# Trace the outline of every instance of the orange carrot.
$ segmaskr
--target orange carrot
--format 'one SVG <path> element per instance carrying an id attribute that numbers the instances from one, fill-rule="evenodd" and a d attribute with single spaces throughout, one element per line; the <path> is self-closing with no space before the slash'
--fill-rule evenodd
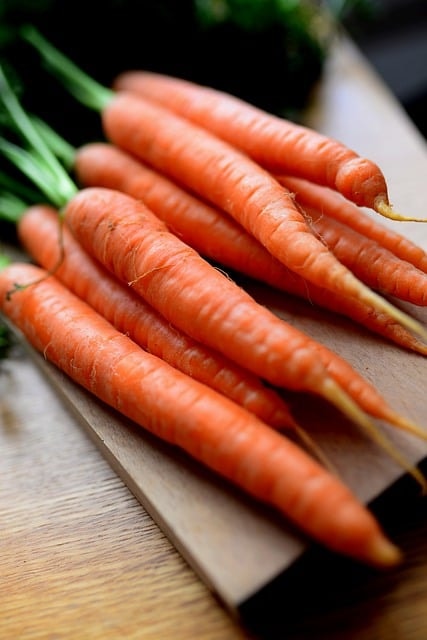
<path id="1" fill-rule="evenodd" d="M 419 306 L 427 306 L 427 275 L 409 263 L 403 261 L 388 250 L 338 221 L 328 217 L 316 209 L 306 206 L 304 210 L 309 219 L 313 229 L 339 260 L 343 264 L 349 268 L 359 279 L 372 288 L 384 294 L 390 295 Z"/>
<path id="2" fill-rule="evenodd" d="M 382 311 L 415 333 L 426 338 L 427 331 L 420 323 L 378 295 L 354 277 L 312 233 L 289 193 L 285 191 L 274 178 L 246 155 L 204 129 L 172 113 L 168 109 L 129 93 L 115 93 L 100 85 L 85 74 L 33 29 L 27 29 L 23 36 L 36 47 L 47 64 L 66 82 L 69 89 L 83 102 L 100 113 L 106 136 L 113 142 L 176 180 L 228 213 L 261 242 L 269 252 L 287 267 L 317 285 L 345 295 L 352 296 L 378 311 Z"/>
<path id="3" fill-rule="evenodd" d="M 312 183 L 306 180 L 286 175 L 278 175 L 276 179 L 294 194 L 297 201 L 303 208 L 308 207 L 314 208 L 328 216 L 337 220 L 368 238 L 373 240 L 398 257 L 408 262 L 427 274 L 427 252 L 407 238 L 382 224 L 371 216 L 332 190 Z"/>
<path id="4" fill-rule="evenodd" d="M 379 167 L 371 161 L 360 156 L 340 142 L 318 133 L 311 129 L 265 112 L 237 98 L 223 92 L 174 77 L 143 71 L 129 71 L 119 75 L 114 82 L 114 88 L 118 91 L 129 91 L 159 103 L 178 114 L 209 130 L 246 153 L 262 165 L 274 172 L 287 173 L 305 178 L 313 182 L 330 186 L 358 205 L 369 207 L 387 217 L 399 220 L 415 220 L 395 213 L 390 206 L 385 178 Z"/>
<path id="5" fill-rule="evenodd" d="M 216 352 L 196 342 L 174 327 L 130 289 L 125 287 L 90 257 L 75 240 L 66 226 L 62 227 L 61 238 L 64 256 L 57 269 L 60 257 L 60 246 L 58 240 L 58 211 L 46 205 L 34 205 L 21 214 L 17 229 L 21 244 L 35 261 L 49 271 L 55 270 L 55 276 L 73 292 L 102 315 L 120 331 L 128 336 L 149 352 L 161 358 L 176 368 L 227 396 L 275 428 L 298 428 L 285 403 L 277 393 L 263 385 L 260 380 Z"/>
<path id="6" fill-rule="evenodd" d="M 133 421 L 162 439 L 182 449 L 199 461 L 258 499 L 272 505 L 310 537 L 338 552 L 379 567 L 393 566 L 401 559 L 400 553 L 382 532 L 377 521 L 343 484 L 290 441 L 223 396 L 185 375 L 154 356 L 145 352 L 126 336 L 117 331 L 102 317 L 70 292 L 53 277 L 30 264 L 14 264 L 0 272 L 0 308 L 23 333 L 33 347 L 80 385 Z M 8 299 L 7 294 L 16 282 L 31 282 L 39 283 L 19 290 Z"/>
<path id="7" fill-rule="evenodd" d="M 371 308 L 355 300 L 316 286 L 289 270 L 267 252 L 261 244 L 230 217 L 185 190 L 164 176 L 122 150 L 110 144 L 100 142 L 87 144 L 77 150 L 72 150 L 72 157 L 68 157 L 68 163 L 73 167 L 78 180 L 84 186 L 99 186 L 119 190 L 141 200 L 161 219 L 167 224 L 169 230 L 206 257 L 236 271 L 334 312 L 348 317 L 372 331 L 408 349 L 427 355 L 427 347 L 385 314 L 373 313 Z"/>

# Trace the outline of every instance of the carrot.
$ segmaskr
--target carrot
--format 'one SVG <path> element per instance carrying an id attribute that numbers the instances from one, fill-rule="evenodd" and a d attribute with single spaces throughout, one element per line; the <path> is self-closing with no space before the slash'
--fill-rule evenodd
<path id="1" fill-rule="evenodd" d="M 182 449 L 197 460 L 258 499 L 272 505 L 306 534 L 335 551 L 379 567 L 393 566 L 401 559 L 400 552 L 384 535 L 375 519 L 341 482 L 290 441 L 223 396 L 185 375 L 154 356 L 145 352 L 132 341 L 112 327 L 107 321 L 69 291 L 52 276 L 30 264 L 13 264 L 0 273 L 0 308 L 24 334 L 28 341 L 50 361 L 75 381 L 103 401 L 160 438 Z M 37 285 L 20 290 L 8 299 L 7 294 L 16 282 L 38 281 Z"/>
<path id="2" fill-rule="evenodd" d="M 277 180 L 293 193 L 298 203 L 304 208 L 308 207 L 317 209 L 326 215 L 337 220 L 368 238 L 373 240 L 398 257 L 408 262 L 427 274 L 427 252 L 404 236 L 387 227 L 330 189 L 312 183 L 306 180 L 287 175 L 277 175 Z"/>
<path id="3" fill-rule="evenodd" d="M 80 184 L 84 186 L 100 186 L 119 190 L 141 200 L 160 218 L 167 224 L 169 230 L 206 257 L 245 275 L 268 284 L 278 289 L 315 303 L 319 306 L 348 317 L 372 331 L 408 349 L 427 355 L 427 347 L 385 314 L 373 313 L 371 308 L 355 300 L 314 285 L 288 269 L 269 254 L 261 244 L 230 217 L 190 193 L 117 147 L 101 142 L 87 144 L 76 151 L 69 147 L 64 155 L 67 166 L 72 167 Z M 45 130 L 45 135 L 50 137 L 51 133 Z"/>
<path id="4" fill-rule="evenodd" d="M 202 259 L 200 255 L 167 231 L 166 227 L 145 205 L 126 195 L 108 189 L 92 188 L 82 190 L 69 199 L 69 181 L 65 181 L 64 192 L 60 183 L 55 194 L 55 203 L 62 211 L 73 232 L 85 248 L 121 280 L 129 284 L 170 322 L 194 338 L 232 358 L 235 362 L 274 385 L 292 390 L 313 392 L 328 400 L 366 431 L 401 465 L 424 485 L 424 477 L 409 464 L 378 430 L 358 404 L 328 373 L 327 368 L 318 356 L 318 345 L 301 332 L 282 321 Z M 0 149 L 32 178 L 36 175 L 39 186 L 43 190 L 43 173 L 47 174 L 47 192 L 51 194 L 53 182 L 57 177 L 56 163 L 51 175 L 43 157 L 42 167 L 37 149 L 27 152 L 3 140 Z M 16 99 L 14 109 L 27 128 L 33 125 Z M 425 438 L 425 432 L 407 422 L 402 426 Z M 14 111 L 10 110 L 21 134 L 26 134 Z M 37 138 L 38 134 L 35 129 L 31 138 Z"/>
<path id="5" fill-rule="evenodd" d="M 331 187 L 359 206 L 369 207 L 384 216 L 394 220 L 427 221 L 398 214 L 390 206 L 386 181 L 380 168 L 367 158 L 363 158 L 340 142 L 318 133 L 311 129 L 268 113 L 226 93 L 181 79 L 146 71 L 128 71 L 119 75 L 114 82 L 114 90 L 131 92 L 157 102 L 195 123 L 208 129 L 218 136 L 242 150 L 262 165 L 272 171 L 292 174 Z"/>
<path id="6" fill-rule="evenodd" d="M 73 292 L 101 314 L 119 330 L 149 352 L 161 358 L 176 368 L 227 396 L 253 413 L 260 419 L 276 428 L 292 428 L 299 430 L 284 401 L 276 392 L 265 387 L 259 380 L 218 353 L 203 346 L 173 327 L 129 288 L 126 288 L 86 254 L 65 226 L 62 231 L 62 238 L 64 257 L 54 275 Z M 59 262 L 58 225 L 58 211 L 46 205 L 33 205 L 20 214 L 17 229 L 21 244 L 33 259 L 46 270 L 52 271 Z"/>
<path id="7" fill-rule="evenodd" d="M 419 306 L 427 306 L 427 281 L 426 274 L 409 263 L 405 262 L 386 249 L 340 222 L 326 216 L 321 212 L 313 208 L 306 206 L 304 212 L 309 218 L 312 228 L 340 261 L 352 271 L 362 282 L 384 294 L 390 295 Z"/>
<path id="8" fill-rule="evenodd" d="M 173 114 L 167 109 L 127 93 L 116 94 L 92 80 L 52 46 L 37 32 L 30 29 L 25 35 L 40 52 L 43 58 L 67 83 L 68 87 L 84 103 L 100 112 L 106 136 L 113 142 L 181 183 L 226 211 L 263 244 L 269 252 L 287 267 L 317 285 L 345 295 L 352 296 L 376 310 L 381 311 L 425 339 L 427 331 L 421 324 L 364 285 L 334 257 L 327 247 L 313 235 L 289 193 L 284 191 L 273 177 L 245 155 L 205 130 Z"/>

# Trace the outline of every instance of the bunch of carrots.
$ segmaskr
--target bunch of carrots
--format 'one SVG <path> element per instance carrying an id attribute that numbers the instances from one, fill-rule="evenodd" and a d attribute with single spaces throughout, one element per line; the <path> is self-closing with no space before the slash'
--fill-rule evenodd
<path id="1" fill-rule="evenodd" d="M 326 399 L 366 432 L 425 487 L 423 475 L 406 461 L 374 423 L 381 419 L 426 440 L 425 430 L 394 411 L 371 385 L 342 358 L 264 308 L 211 261 L 347 316 L 403 347 L 425 356 L 427 329 L 380 294 L 387 294 L 418 305 L 426 304 L 427 255 L 422 249 L 363 214 L 361 205 L 397 220 L 407 219 L 394 212 L 389 204 L 385 179 L 379 168 L 338 142 L 260 110 L 229 95 L 179 79 L 141 71 L 123 73 L 109 89 L 96 84 L 30 26 L 21 33 L 79 100 L 100 113 L 106 140 L 75 149 L 43 123 L 23 109 L 2 71 L 0 75 L 2 107 L 10 121 L 0 142 L 1 153 L 35 184 L 37 194 L 21 191 L 14 181 L 3 181 L 1 208 L 16 223 L 19 239 L 34 263 L 12 263 L 0 271 L 0 309 L 36 349 L 83 387 L 144 428 L 179 447 L 256 498 L 271 505 L 314 540 L 335 551 L 380 568 L 399 562 L 401 553 L 385 535 L 375 518 L 330 468 L 308 433 L 299 427 L 280 390 L 309 392 Z"/>

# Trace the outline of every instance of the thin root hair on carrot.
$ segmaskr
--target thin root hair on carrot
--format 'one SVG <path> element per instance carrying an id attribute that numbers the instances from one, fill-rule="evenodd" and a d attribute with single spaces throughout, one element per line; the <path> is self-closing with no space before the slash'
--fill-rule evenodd
<path id="1" fill-rule="evenodd" d="M 127 282 L 128 287 L 133 287 L 139 283 L 139 282 L 148 277 L 161 270 L 165 270 L 173 267 L 175 265 L 167 264 L 169 265 L 165 265 L 154 267 L 150 269 L 145 272 L 140 274 L 134 279 Z"/>
<path id="2" fill-rule="evenodd" d="M 26 288 L 31 287 L 37 286 L 41 281 L 45 279 L 55 275 L 57 271 L 60 267 L 64 259 L 64 254 L 62 245 L 62 241 L 60 244 L 61 248 L 61 254 L 56 264 L 50 269 L 42 276 L 42 280 L 37 280 L 31 281 L 24 283 L 14 283 L 12 288 L 6 292 L 6 299 L 9 301 L 16 292 L 25 290 Z"/>

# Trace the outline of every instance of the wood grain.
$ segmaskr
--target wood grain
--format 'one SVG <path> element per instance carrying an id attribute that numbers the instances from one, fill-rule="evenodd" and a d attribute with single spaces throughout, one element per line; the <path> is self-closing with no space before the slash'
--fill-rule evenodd
<path id="1" fill-rule="evenodd" d="M 242 637 L 239 630 L 185 563 L 89 440 L 29 360 L 19 354 L 2 369 L 1 380 L 2 389 L 0 438 L 2 455 L 0 470 L 0 510 L 1 516 L 0 595 L 1 601 L 0 638 L 25 638 L 186 638 L 196 637 L 201 619 L 205 623 L 209 638 L 216 639 Z"/>
<path id="2" fill-rule="evenodd" d="M 379 575 L 341 563 L 337 582 L 315 562 L 309 569 L 313 573 L 319 567 L 319 607 L 314 596 L 308 607 L 308 584 L 313 576 L 302 570 L 294 581 L 295 591 L 301 594 L 299 616 L 291 616 L 284 589 L 279 603 L 281 616 L 269 625 L 268 604 L 254 606 L 251 630 L 234 620 L 178 553 L 106 461 L 26 355 L 19 348 L 0 375 L 0 490 L 0 595 L 1 599 L 0 638 L 45 639 L 61 638 L 227 639 L 247 638 L 340 639 L 356 640 L 423 640 L 427 636 L 426 605 L 427 521 L 423 499 L 405 506 L 398 502 L 399 516 L 393 523 L 393 536 L 406 553 L 406 561 L 399 570 Z M 396 208 L 424 216 L 427 155 L 424 143 L 390 95 L 350 44 L 339 42 L 307 121 L 380 162 L 387 174 Z M 421 358 L 404 353 L 346 324 L 332 320 L 320 327 L 311 314 L 301 315 L 298 305 L 287 311 L 308 329 L 320 334 L 373 380 L 398 409 L 427 424 L 424 396 L 425 363 Z M 352 482 L 363 476 L 362 486 L 373 491 L 370 477 L 343 458 L 342 470 Z M 403 225 L 406 233 L 427 246 L 426 227 Z M 320 434 L 327 446 L 335 447 L 326 427 Z M 278 302 L 273 295 L 268 302 L 274 306 Z"/>

